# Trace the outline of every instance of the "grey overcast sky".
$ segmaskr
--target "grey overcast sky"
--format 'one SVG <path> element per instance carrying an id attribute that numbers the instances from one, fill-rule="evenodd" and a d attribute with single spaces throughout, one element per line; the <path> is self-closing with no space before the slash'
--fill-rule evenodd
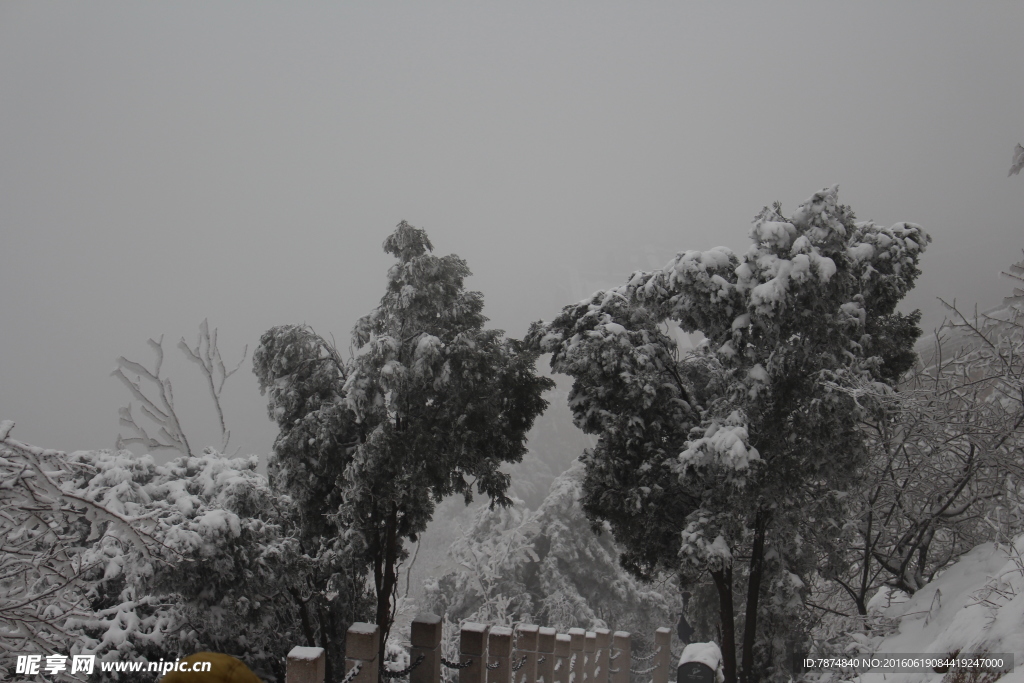
<path id="1" fill-rule="evenodd" d="M 934 236 L 918 287 L 903 308 L 923 308 L 927 329 L 943 319 L 937 296 L 987 308 L 1011 289 L 997 273 L 1019 259 L 1024 242 L 1024 176 L 1007 177 L 1015 142 L 1024 142 L 1024 2 L 917 2 L 876 2 L 108 3 L 1 2 L 0 18 L 0 419 L 16 420 L 15 439 L 67 450 L 111 446 L 118 431 L 117 410 L 128 394 L 109 374 L 118 355 L 150 362 L 146 339 L 163 334 L 186 430 L 202 431 L 199 415 L 208 415 L 195 373 L 174 346 L 182 334 L 192 341 L 204 316 L 221 331 L 221 349 L 230 361 L 273 325 L 305 322 L 345 347 L 352 324 L 378 302 L 390 262 L 379 244 L 401 219 L 427 230 L 438 251 L 467 258 L 493 324 L 515 335 L 600 286 L 616 284 L 637 267 L 661 266 L 678 250 L 725 245 L 745 251 L 750 220 L 762 206 L 781 199 L 785 212 L 823 186 L 840 183 L 840 198 L 865 219 L 918 222 Z M 274 436 L 248 360 L 226 391 L 227 418 L 243 451 L 266 454 Z"/>

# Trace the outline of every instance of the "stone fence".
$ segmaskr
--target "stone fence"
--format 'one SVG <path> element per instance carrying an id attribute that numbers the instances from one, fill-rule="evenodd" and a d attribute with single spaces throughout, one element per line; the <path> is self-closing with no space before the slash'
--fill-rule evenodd
<path id="1" fill-rule="evenodd" d="M 457 670 L 457 683 L 631 683 L 631 675 L 646 683 L 668 683 L 671 665 L 671 629 L 663 627 L 655 630 L 655 652 L 643 657 L 632 656 L 630 633 L 621 631 L 572 629 L 563 634 L 549 628 L 522 623 L 512 628 L 468 622 L 461 627 L 459 662 L 449 662 L 442 655 L 442 619 L 434 614 L 420 614 L 411 624 L 410 666 L 402 671 L 381 670 L 378 659 L 379 629 L 375 624 L 355 623 L 347 630 L 345 676 L 341 683 L 378 683 L 382 679 L 408 679 L 409 683 L 441 683 L 441 666 Z M 287 683 L 324 683 L 324 654 L 321 648 L 296 647 L 288 654 Z"/>

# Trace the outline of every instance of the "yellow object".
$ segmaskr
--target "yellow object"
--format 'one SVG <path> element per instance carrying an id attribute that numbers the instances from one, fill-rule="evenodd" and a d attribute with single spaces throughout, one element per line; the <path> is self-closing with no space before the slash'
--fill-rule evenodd
<path id="1" fill-rule="evenodd" d="M 243 662 L 229 655 L 213 652 L 199 652 L 185 658 L 180 662 L 188 662 L 191 670 L 197 662 L 210 662 L 211 666 L 209 672 L 177 671 L 170 671 L 160 679 L 160 683 L 263 683 Z"/>

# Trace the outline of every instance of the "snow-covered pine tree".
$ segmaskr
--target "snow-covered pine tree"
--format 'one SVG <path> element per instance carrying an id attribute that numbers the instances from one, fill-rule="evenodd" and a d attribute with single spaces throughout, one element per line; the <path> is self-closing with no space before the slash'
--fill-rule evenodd
<path id="1" fill-rule="evenodd" d="M 309 542 L 362 554 L 372 575 L 376 594 L 376 620 L 382 631 L 380 659 L 393 616 L 393 594 L 397 585 L 396 566 L 405 555 L 403 544 L 423 531 L 438 501 L 455 493 L 471 499 L 473 486 L 495 504 L 508 505 L 509 477 L 498 468 L 523 457 L 526 433 L 547 404 L 540 395 L 554 383 L 535 374 L 536 353 L 497 330 L 484 330 L 483 295 L 463 288 L 470 271 L 465 261 L 454 255 L 437 257 L 425 232 L 402 221 L 384 243 L 384 250 L 398 259 L 388 273 L 388 286 L 379 306 L 355 325 L 352 337 L 357 353 L 345 362 L 331 345 L 306 327 L 276 327 L 264 334 L 253 361 L 262 390 L 269 393 L 269 413 L 281 427 L 269 469 L 274 485 L 296 496 Z"/>
<path id="2" fill-rule="evenodd" d="M 539 351 L 552 352 L 552 368 L 576 379 L 570 402 L 580 428 L 600 436 L 598 446 L 583 457 L 587 469 L 584 506 L 595 522 L 609 521 L 618 540 L 627 547 L 625 563 L 640 574 L 657 567 L 679 571 L 687 584 L 709 573 L 718 592 L 722 649 L 727 683 L 755 681 L 773 672 L 781 677 L 785 642 L 757 627 L 760 612 L 782 630 L 794 621 L 770 616 L 800 608 L 815 555 L 806 529 L 841 525 L 839 498 L 864 463 L 866 452 L 857 429 L 858 405 L 850 396 L 831 387 L 853 377 L 891 383 L 913 364 L 918 315 L 902 315 L 894 309 L 918 277 L 918 259 L 930 239 L 919 226 L 901 222 L 889 228 L 856 220 L 850 208 L 839 204 L 836 186 L 814 194 L 786 219 L 778 202 L 755 218 L 750 249 L 740 257 L 727 248 L 681 252 L 662 270 L 635 273 L 625 285 L 566 308 L 553 322 L 535 324 L 529 336 Z M 706 336 L 706 345 L 695 354 L 680 354 L 671 325 Z M 734 586 L 733 567 L 742 567 L 746 589 Z M 745 614 L 742 636 L 735 637 L 735 613 Z"/>

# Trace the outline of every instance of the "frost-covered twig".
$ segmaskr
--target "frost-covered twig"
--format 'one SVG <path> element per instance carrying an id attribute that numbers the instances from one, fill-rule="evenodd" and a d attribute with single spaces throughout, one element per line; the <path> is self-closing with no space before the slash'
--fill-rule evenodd
<path id="1" fill-rule="evenodd" d="M 999 312 L 964 314 L 955 303 L 944 302 L 952 317 L 936 334 L 936 346 L 932 355 L 905 377 L 898 391 L 892 392 L 866 382 L 852 388 L 833 384 L 834 390 L 872 398 L 876 408 L 863 423 L 873 455 L 861 491 L 852 499 L 854 520 L 847 525 L 851 542 L 843 561 L 833 564 L 826 578 L 841 587 L 864 615 L 868 595 L 884 583 L 913 594 L 969 548 L 984 540 L 1004 538 L 1024 520 L 1021 485 L 1024 471 L 1018 455 L 1024 443 L 1024 328 L 1021 323 L 1023 313 L 1012 299 L 1010 305 Z"/>
<path id="2" fill-rule="evenodd" d="M 132 431 L 133 435 L 127 438 L 118 435 L 115 447 L 119 450 L 133 443 L 141 444 L 146 450 L 172 450 L 187 456 L 194 455 L 175 410 L 172 384 L 169 378 L 160 377 L 164 355 L 162 335 L 159 340 L 148 339 L 148 343 L 156 352 L 156 361 L 153 370 L 123 357 L 117 358 L 118 367 L 111 373 L 120 380 L 139 403 L 141 412 L 155 424 L 157 431 L 153 436 L 134 417 L 131 403 L 119 410 L 120 424 Z M 243 350 L 242 358 L 232 370 L 227 370 L 217 344 L 217 328 L 210 333 L 208 319 L 203 319 L 196 346 L 191 348 L 182 337 L 177 345 L 187 358 L 198 365 L 206 379 L 206 383 L 213 402 L 221 432 L 220 452 L 226 451 L 231 434 L 227 428 L 221 403 L 221 396 L 225 381 L 240 368 L 247 354 L 247 345 Z M 156 394 L 153 398 L 147 395 L 147 390 Z"/>
<path id="3" fill-rule="evenodd" d="M 195 348 L 190 348 L 182 337 L 177 346 L 185 353 L 188 358 L 200 366 L 207 381 L 208 386 L 218 417 L 222 436 L 221 453 L 226 450 L 230 437 L 230 432 L 226 427 L 220 399 L 225 381 L 240 368 L 245 359 L 247 352 L 247 344 L 243 351 L 242 357 L 239 362 L 231 371 L 227 371 L 217 344 L 217 328 L 210 334 L 207 318 L 201 322 L 199 337 Z"/>
<path id="4" fill-rule="evenodd" d="M 150 436 L 144 428 L 137 423 L 131 412 L 132 407 L 131 403 L 119 410 L 120 424 L 134 431 L 136 435 L 125 439 L 119 434 L 116 443 L 117 450 L 123 449 L 127 444 L 136 443 L 143 445 L 147 450 L 173 450 L 188 456 L 193 455 L 174 409 L 173 391 L 170 379 L 159 377 L 163 360 L 162 334 L 159 341 L 149 339 L 148 343 L 154 350 L 157 357 L 154 369 L 151 371 L 141 364 L 129 360 L 122 356 L 117 359 L 118 367 L 111 373 L 126 386 L 134 398 L 140 402 L 140 410 L 158 426 L 157 438 Z M 143 378 L 157 387 L 159 405 L 147 396 L 142 387 Z M 136 374 L 136 381 L 131 380 L 126 371 Z"/>

